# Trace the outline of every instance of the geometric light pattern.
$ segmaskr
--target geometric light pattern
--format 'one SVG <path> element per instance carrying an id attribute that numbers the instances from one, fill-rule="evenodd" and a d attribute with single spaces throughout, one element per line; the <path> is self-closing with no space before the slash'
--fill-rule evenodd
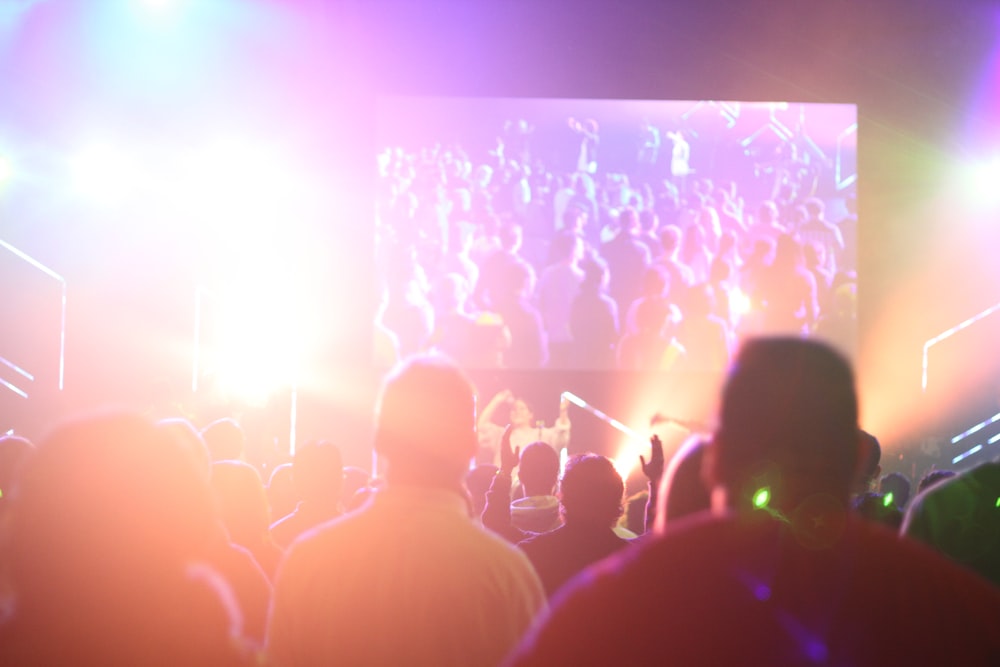
<path id="1" fill-rule="evenodd" d="M 22 261 L 27 265 L 58 282 L 61 294 L 59 332 L 58 369 L 58 389 L 62 392 L 64 385 L 66 325 L 66 301 L 67 287 L 65 278 L 29 255 L 0 238 L 0 249 Z M 33 382 L 36 374 L 29 369 L 24 368 L 8 358 L 10 352 L 0 351 L 0 365 L 15 372 L 21 380 L 27 380 Z M 2 386 L 24 398 L 28 398 L 28 392 L 21 386 L 11 381 L 0 380 Z"/>

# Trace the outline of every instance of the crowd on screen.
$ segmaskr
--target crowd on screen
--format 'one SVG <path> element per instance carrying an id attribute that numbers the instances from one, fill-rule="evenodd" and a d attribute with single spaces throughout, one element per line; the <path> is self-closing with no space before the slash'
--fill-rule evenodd
<path id="1" fill-rule="evenodd" d="M 579 139 L 560 155 L 534 148 L 532 128 L 524 121 L 508 124 L 492 150 L 473 151 L 462 146 L 437 144 L 413 151 L 393 146 L 378 154 L 377 244 L 382 300 L 375 326 L 377 358 L 385 365 L 420 350 L 444 351 L 465 368 L 558 368 L 722 371 L 742 338 L 763 333 L 815 334 L 850 349 L 855 325 L 856 263 L 856 219 L 852 189 L 835 190 L 831 168 L 790 143 L 765 160 L 749 151 L 729 159 L 714 172 L 691 168 L 691 145 L 680 130 L 661 140 L 659 129 L 647 124 L 632 163 L 603 168 L 598 122 L 569 120 Z"/>
<path id="2" fill-rule="evenodd" d="M 649 489 L 630 498 L 612 461 L 595 453 L 577 453 L 562 465 L 553 444 L 517 440 L 513 423 L 499 434 L 499 464 L 469 467 L 478 450 L 474 389 L 461 369 L 443 355 L 426 352 L 406 359 L 386 375 L 375 416 L 374 449 L 389 464 L 381 479 L 344 464 L 335 441 L 311 441 L 264 477 L 246 454 L 246 431 L 232 418 L 199 426 L 179 416 L 159 420 L 119 413 L 91 415 L 57 426 L 37 443 L 12 434 L 0 438 L 0 665 L 660 665 L 775 665 L 1000 664 L 1000 462 L 985 463 L 965 472 L 931 471 L 915 486 L 902 474 L 881 475 L 879 442 L 860 428 L 852 365 L 831 346 L 799 336 L 750 338 L 742 344 L 721 389 L 715 432 L 690 439 L 669 457 L 656 436 L 639 461 Z"/>

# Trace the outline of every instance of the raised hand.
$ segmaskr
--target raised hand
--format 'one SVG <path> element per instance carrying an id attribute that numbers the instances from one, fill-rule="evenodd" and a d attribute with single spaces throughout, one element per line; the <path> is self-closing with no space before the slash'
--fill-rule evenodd
<path id="1" fill-rule="evenodd" d="M 514 470 L 518 465 L 521 451 L 520 447 L 512 448 L 510 443 L 511 433 L 513 429 L 512 425 L 508 424 L 505 429 L 500 442 L 500 471 L 508 475 L 512 474 Z"/>
<path id="2" fill-rule="evenodd" d="M 659 483 L 663 476 L 665 465 L 663 449 L 663 445 L 658 436 L 654 434 L 650 437 L 651 451 L 651 456 L 648 462 L 641 454 L 640 457 L 640 462 L 643 473 L 654 487 L 658 487 Z"/>

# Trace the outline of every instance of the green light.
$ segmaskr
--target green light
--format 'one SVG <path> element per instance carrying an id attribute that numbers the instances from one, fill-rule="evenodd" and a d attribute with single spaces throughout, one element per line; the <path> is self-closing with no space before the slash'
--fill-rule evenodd
<path id="1" fill-rule="evenodd" d="M 1000 508 L 1000 497 L 998 497 L 996 503 L 996 507 L 999 508 Z"/>
<path id="2" fill-rule="evenodd" d="M 761 509 L 767 506 L 770 500 L 770 491 L 769 487 L 764 487 L 756 491 L 753 497 L 753 504 L 756 509 Z"/>
<path id="3" fill-rule="evenodd" d="M 883 499 L 883 503 L 885 507 L 889 507 L 893 502 L 893 492 L 888 492 Z"/>

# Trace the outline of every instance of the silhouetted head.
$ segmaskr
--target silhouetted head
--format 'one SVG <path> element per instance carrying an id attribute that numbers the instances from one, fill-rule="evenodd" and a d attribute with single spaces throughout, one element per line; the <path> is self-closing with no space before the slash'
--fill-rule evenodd
<path id="1" fill-rule="evenodd" d="M 781 503 L 797 504 L 805 494 L 824 493 L 846 502 L 854 479 L 858 454 L 858 407 L 853 374 L 848 362 L 832 348 L 819 342 L 791 337 L 754 338 L 745 343 L 730 371 L 722 393 L 718 428 L 712 444 L 708 469 L 713 483 L 727 490 L 729 506 L 746 507 L 757 489 L 767 486 L 770 497 Z"/>
<path id="2" fill-rule="evenodd" d="M 204 440 L 199 432 L 189 420 L 182 418 L 166 418 L 155 423 L 158 428 L 170 434 L 189 454 L 197 467 L 204 475 L 207 480 L 211 474 L 211 457 Z"/>
<path id="3" fill-rule="evenodd" d="M 879 486 L 879 492 L 885 496 L 890 496 L 892 505 L 901 510 L 904 510 L 910 498 L 911 490 L 911 485 L 910 481 L 906 476 L 899 472 L 894 472 L 888 474 L 881 478 Z"/>
<path id="4" fill-rule="evenodd" d="M 660 498 L 656 514 L 658 531 L 670 522 L 711 508 L 711 497 L 705 481 L 703 468 L 706 448 L 710 445 L 707 441 L 699 436 L 687 440 L 678 450 L 671 459 L 663 477 Z"/>
<path id="5" fill-rule="evenodd" d="M 32 443 L 27 438 L 12 435 L 0 437 L 0 498 L 10 495 L 13 491 L 21 467 L 34 448 Z"/>
<path id="6" fill-rule="evenodd" d="M 465 479 L 465 487 L 468 493 L 472 508 L 473 516 L 480 517 L 485 507 L 486 499 L 486 495 L 498 470 L 497 466 L 490 464 L 478 465 L 467 473 Z"/>
<path id="7" fill-rule="evenodd" d="M 581 454 L 573 457 L 568 461 L 560 483 L 560 499 L 564 518 L 567 524 L 584 523 L 612 527 L 623 511 L 624 482 L 609 458 L 593 454 Z"/>
<path id="8" fill-rule="evenodd" d="M 326 440 L 310 440 L 296 450 L 293 465 L 293 478 L 299 495 L 304 501 L 325 505 L 337 505 L 340 500 L 341 491 L 343 486 L 344 472 L 341 453 L 338 447 Z"/>
<path id="9" fill-rule="evenodd" d="M 260 543 L 265 537 L 271 522 L 270 509 L 265 488 L 258 472 L 253 466 L 241 461 L 226 460 L 213 463 L 210 482 L 220 515 L 232 541 L 248 547 Z"/>
<path id="10" fill-rule="evenodd" d="M 246 439 L 243 430 L 237 422 L 229 417 L 212 422 L 202 429 L 201 434 L 213 462 L 222 460 L 239 459 L 243 457 Z"/>
<path id="11" fill-rule="evenodd" d="M 956 476 L 954 471 L 940 469 L 942 470 L 932 470 L 924 474 L 918 484 L 918 493 L 922 492 L 928 488 Z"/>
<path id="12" fill-rule="evenodd" d="M 272 512 L 272 517 L 276 520 L 288 515 L 295 510 L 297 504 L 301 499 L 295 486 L 293 475 L 293 468 L 291 463 L 282 463 L 272 470 L 267 483 L 267 494 Z"/>
<path id="13" fill-rule="evenodd" d="M 903 520 L 903 513 L 889 495 L 872 492 L 867 492 L 856 497 L 852 502 L 853 509 L 867 520 L 882 524 L 896 531 L 901 527 Z"/>
<path id="14" fill-rule="evenodd" d="M 191 458 L 171 435 L 139 416 L 115 415 L 89 418 L 56 428 L 39 446 L 22 468 L 15 509 L 11 516 L 10 582 L 18 600 L 14 620 L 18 645 L 14 650 L 35 657 L 17 664 L 232 664 L 231 623 L 225 583 L 206 566 L 200 564 L 221 537 L 207 480 L 199 473 Z"/>
<path id="15" fill-rule="evenodd" d="M 881 448 L 877 437 L 859 428 L 858 459 L 854 490 L 857 494 L 868 491 L 881 471 L 880 461 L 881 457 Z"/>
<path id="16" fill-rule="evenodd" d="M 376 452 L 390 461 L 390 480 L 423 485 L 458 488 L 477 447 L 475 415 L 475 395 L 472 385 L 462 371 L 442 357 L 418 356 L 404 362 L 391 373 L 385 382 L 378 403 L 374 443 Z"/>
<path id="17" fill-rule="evenodd" d="M 544 442 L 538 441 L 527 445 L 521 454 L 518 476 L 524 487 L 526 496 L 536 496 L 551 495 L 558 481 L 559 469 L 559 456 L 553 447 Z"/>

